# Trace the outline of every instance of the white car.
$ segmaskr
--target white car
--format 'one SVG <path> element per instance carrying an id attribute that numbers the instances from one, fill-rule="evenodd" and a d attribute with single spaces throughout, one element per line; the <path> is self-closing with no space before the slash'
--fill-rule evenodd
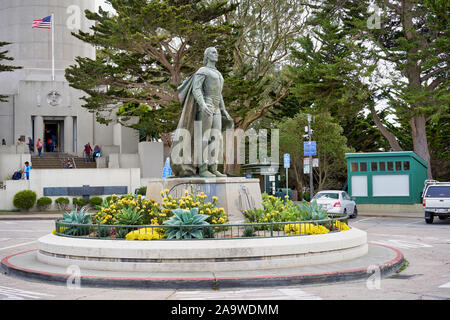
<path id="1" fill-rule="evenodd" d="M 332 190 L 324 190 L 319 192 L 313 197 L 312 201 L 316 201 L 316 203 L 322 206 L 322 208 L 326 210 L 330 213 L 340 213 L 347 214 L 351 218 L 356 218 L 358 211 L 354 199 L 349 196 L 346 191 Z"/>

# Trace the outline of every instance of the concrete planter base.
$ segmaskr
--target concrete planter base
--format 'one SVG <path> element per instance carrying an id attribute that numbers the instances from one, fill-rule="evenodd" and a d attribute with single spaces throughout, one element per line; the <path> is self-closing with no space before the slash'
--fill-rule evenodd
<path id="1" fill-rule="evenodd" d="M 357 258 L 366 255 L 368 251 L 367 238 L 366 232 L 353 228 L 346 231 L 319 235 L 270 238 L 215 240 L 146 241 L 80 239 L 57 236 L 51 234 L 41 237 L 38 242 L 38 249 L 37 258 L 40 262 L 52 265 L 65 267 L 76 265 L 83 269 L 117 271 L 162 272 L 171 273 L 202 271 L 203 272 L 237 271 L 288 268 L 340 262 Z"/>

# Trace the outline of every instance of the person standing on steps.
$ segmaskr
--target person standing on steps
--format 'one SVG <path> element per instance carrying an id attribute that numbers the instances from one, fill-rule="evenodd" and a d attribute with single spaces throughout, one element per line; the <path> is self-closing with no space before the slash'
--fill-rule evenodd
<path id="1" fill-rule="evenodd" d="M 41 157 L 42 152 L 43 144 L 40 138 L 39 138 L 36 144 L 36 147 L 38 152 L 38 156 Z"/>

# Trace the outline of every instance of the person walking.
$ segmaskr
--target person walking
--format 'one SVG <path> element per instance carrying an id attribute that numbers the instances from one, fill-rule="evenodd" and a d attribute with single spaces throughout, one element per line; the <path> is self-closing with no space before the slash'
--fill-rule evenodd
<path id="1" fill-rule="evenodd" d="M 3 137 L 2 141 L 2 145 L 6 146 L 6 141 Z"/>
<path id="2" fill-rule="evenodd" d="M 40 138 L 39 138 L 36 144 L 36 146 L 38 153 L 39 157 L 41 157 L 42 150 L 43 146 L 43 144 Z"/>

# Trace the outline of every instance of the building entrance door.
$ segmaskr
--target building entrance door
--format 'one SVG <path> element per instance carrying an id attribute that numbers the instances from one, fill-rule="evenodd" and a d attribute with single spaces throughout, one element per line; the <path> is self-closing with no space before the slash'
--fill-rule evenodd
<path id="1" fill-rule="evenodd" d="M 63 139 L 63 121 L 55 120 L 44 120 L 44 139 L 43 143 L 45 152 L 64 152 Z"/>

